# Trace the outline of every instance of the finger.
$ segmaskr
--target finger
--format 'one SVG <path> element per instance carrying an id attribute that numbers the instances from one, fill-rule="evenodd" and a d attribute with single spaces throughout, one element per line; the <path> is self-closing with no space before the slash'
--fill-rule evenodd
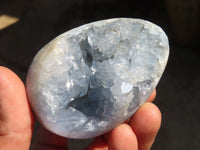
<path id="1" fill-rule="evenodd" d="M 0 150 L 8 150 L 12 149 L 27 150 L 29 149 L 32 133 L 34 119 L 27 99 L 26 92 L 23 82 L 19 79 L 17 75 L 10 70 L 4 67 L 0 67 L 0 146 Z"/>
<path id="2" fill-rule="evenodd" d="M 155 99 L 156 95 L 156 90 L 154 90 L 151 95 L 147 100 L 147 102 L 151 102 Z"/>
<path id="3" fill-rule="evenodd" d="M 136 135 L 135 134 L 131 128 L 128 124 L 121 124 L 110 132 L 108 133 L 107 137 L 108 145 L 108 149 L 111 150 L 137 150 L 138 147 Z"/>
<path id="4" fill-rule="evenodd" d="M 52 133 L 41 126 L 40 127 L 37 134 L 36 141 L 34 144 L 33 149 L 34 150 L 67 150 L 67 139 L 65 138 Z"/>
<path id="5" fill-rule="evenodd" d="M 155 89 L 147 100 L 146 102 L 151 102 L 155 99 L 156 95 L 156 91 Z M 128 123 L 130 120 L 130 118 L 126 120 L 125 123 Z"/>
<path id="6" fill-rule="evenodd" d="M 87 150 L 108 150 L 108 145 L 103 136 L 102 136 L 95 138 L 92 142 L 86 149 Z"/>
<path id="7" fill-rule="evenodd" d="M 139 109 L 130 120 L 130 122 L 129 123 L 136 135 L 138 140 L 138 149 L 141 150 L 145 150 L 150 149 L 153 143 L 158 131 L 160 127 L 161 121 L 161 114 L 159 109 L 154 104 L 147 102 L 146 103 L 142 105 Z"/>

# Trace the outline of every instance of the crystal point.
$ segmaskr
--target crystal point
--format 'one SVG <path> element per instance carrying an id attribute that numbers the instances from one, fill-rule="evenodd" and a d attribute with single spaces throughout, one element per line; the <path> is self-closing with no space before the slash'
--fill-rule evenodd
<path id="1" fill-rule="evenodd" d="M 35 57 L 29 69 L 26 82 L 27 94 L 32 108 L 41 124 L 42 124 L 49 130 L 59 135 L 66 137 L 83 139 L 100 135 L 112 129 L 127 119 L 144 103 L 154 90 L 163 72 L 167 62 L 169 51 L 168 38 L 162 29 L 155 24 L 139 19 L 118 18 L 94 22 L 73 29 L 58 36 L 41 49 Z"/>

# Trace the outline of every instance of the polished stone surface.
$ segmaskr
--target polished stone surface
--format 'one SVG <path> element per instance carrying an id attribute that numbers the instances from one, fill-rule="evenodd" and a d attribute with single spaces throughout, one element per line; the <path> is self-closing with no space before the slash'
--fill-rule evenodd
<path id="1" fill-rule="evenodd" d="M 33 109 L 40 122 L 49 130 L 59 135 L 71 138 L 87 138 L 96 136 L 104 133 L 108 131 L 124 121 L 132 115 L 138 108 L 142 104 L 146 101 L 156 86 L 163 72 L 167 62 L 169 51 L 168 41 L 167 37 L 161 28 L 149 22 L 139 19 L 118 18 L 114 19 L 100 21 L 84 25 L 69 31 L 57 37 L 40 50 L 33 60 L 28 73 L 26 85 L 29 99 Z"/>

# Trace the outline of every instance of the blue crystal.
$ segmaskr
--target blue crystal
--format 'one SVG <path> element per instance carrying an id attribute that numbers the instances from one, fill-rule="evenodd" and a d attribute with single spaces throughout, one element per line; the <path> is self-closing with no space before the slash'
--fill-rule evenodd
<path id="1" fill-rule="evenodd" d="M 64 33 L 54 39 L 41 49 L 35 57 L 29 69 L 26 82 L 27 91 L 31 106 L 39 121 L 49 130 L 61 136 L 72 138 L 88 138 L 100 135 L 110 130 L 130 117 L 148 98 L 156 86 L 163 72 L 166 65 L 169 53 L 169 48 L 167 36 L 161 28 L 150 22 L 139 19 L 118 18 L 100 21 L 84 25 Z"/>

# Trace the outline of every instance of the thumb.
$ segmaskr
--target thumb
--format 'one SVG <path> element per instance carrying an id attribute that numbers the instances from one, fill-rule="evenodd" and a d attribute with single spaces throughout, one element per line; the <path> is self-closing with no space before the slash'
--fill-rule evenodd
<path id="1" fill-rule="evenodd" d="M 26 92 L 23 82 L 19 79 L 17 75 L 10 70 L 4 67 L 0 67 L 0 150 L 9 150 L 13 149 L 18 150 L 28 150 L 30 146 L 31 139 L 34 120 L 29 104 L 27 99 Z"/>

